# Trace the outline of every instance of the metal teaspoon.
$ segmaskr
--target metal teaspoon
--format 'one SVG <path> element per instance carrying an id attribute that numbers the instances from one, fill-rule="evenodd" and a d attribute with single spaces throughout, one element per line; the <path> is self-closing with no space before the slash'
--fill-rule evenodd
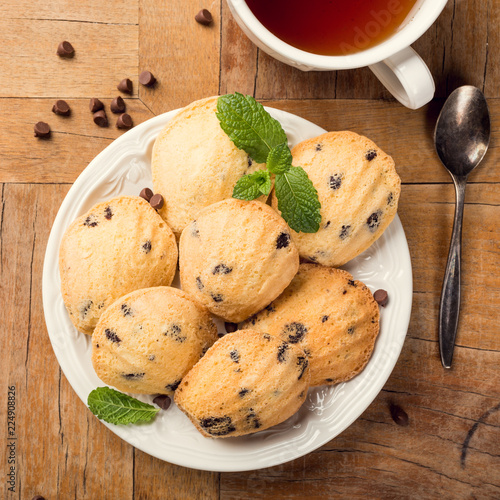
<path id="1" fill-rule="evenodd" d="M 462 86 L 450 94 L 443 107 L 438 118 L 434 134 L 435 147 L 441 161 L 452 177 L 456 192 L 456 203 L 453 230 L 441 296 L 439 315 L 439 340 L 441 360 L 444 368 L 451 368 L 460 308 L 460 272 L 462 223 L 464 206 L 465 190 L 468 174 L 481 162 L 488 148 L 490 136 L 490 117 L 485 97 L 480 90 L 472 86 Z"/>

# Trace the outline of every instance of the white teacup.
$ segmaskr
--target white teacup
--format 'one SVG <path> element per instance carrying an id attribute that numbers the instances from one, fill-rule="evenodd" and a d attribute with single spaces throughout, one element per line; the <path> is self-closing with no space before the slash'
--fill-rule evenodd
<path id="1" fill-rule="evenodd" d="M 416 4 L 404 22 L 392 36 L 373 47 L 363 50 L 363 46 L 368 39 L 379 33 L 390 11 L 374 12 L 373 21 L 369 21 L 363 29 L 359 28 L 356 43 L 361 50 L 352 54 L 336 56 L 326 56 L 307 52 L 294 47 L 281 40 L 262 25 L 249 8 L 244 0 L 226 0 L 235 19 L 247 36 L 260 48 L 278 60 L 304 71 L 318 70 L 322 71 L 358 68 L 368 66 L 395 98 L 408 108 L 416 109 L 428 103 L 434 96 L 435 87 L 433 78 L 428 68 L 422 59 L 409 45 L 416 40 L 430 27 L 445 7 L 447 0 L 418 0 Z M 389 9 L 397 9 L 399 4 L 398 0 L 391 0 L 388 5 Z"/>

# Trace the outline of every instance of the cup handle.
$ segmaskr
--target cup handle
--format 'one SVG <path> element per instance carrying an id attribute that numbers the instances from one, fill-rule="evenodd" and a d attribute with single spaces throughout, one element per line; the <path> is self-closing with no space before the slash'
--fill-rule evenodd
<path id="1" fill-rule="evenodd" d="M 413 48 L 408 47 L 384 60 L 369 66 L 373 73 L 397 100 L 410 109 L 417 109 L 428 103 L 434 97 L 435 87 L 433 78 L 428 67 L 422 59 Z"/>

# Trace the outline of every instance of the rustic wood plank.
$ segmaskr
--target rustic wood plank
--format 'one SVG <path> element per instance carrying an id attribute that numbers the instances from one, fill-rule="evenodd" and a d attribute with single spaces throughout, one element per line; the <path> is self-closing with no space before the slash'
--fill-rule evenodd
<path id="1" fill-rule="evenodd" d="M 2 481 L 3 498 L 31 498 L 37 493 L 49 498 L 103 498 L 109 495 L 124 498 L 132 498 L 132 448 L 110 432 L 86 410 L 61 373 L 46 331 L 42 307 L 41 280 L 46 244 L 54 217 L 69 187 L 58 185 L 22 185 L 6 184 L 2 189 L 1 260 L 1 298 L 4 305 L 0 310 L 4 341 L 0 345 L 3 374 L 1 385 L 1 415 L 5 416 L 7 385 L 16 385 L 17 455 L 17 495 L 8 494 Z M 1 454 L 2 471 L 6 470 L 4 462 L 5 454 Z"/>
<path id="2" fill-rule="evenodd" d="M 137 95 L 138 25 L 118 25 L 46 20 L 14 19 L 0 19 L 0 31 L 3 37 L 3 49 L 0 53 L 0 66 L 10 70 L 0 72 L 0 97 L 45 97 L 64 98 L 87 97 L 111 98 L 119 94 L 116 86 L 124 78 L 130 78 L 134 83 L 134 95 Z M 60 57 L 56 54 L 57 46 L 63 40 L 71 41 L 75 49 L 75 56 L 70 59 Z M 27 78 L 27 67 L 29 67 L 29 78 Z"/>
<path id="3" fill-rule="evenodd" d="M 195 100 L 217 94 L 219 90 L 220 32 L 220 5 L 218 1 L 208 6 L 200 0 L 171 0 L 167 2 L 160 0 L 140 0 L 140 13 L 139 17 L 140 37 L 139 70 L 150 70 L 158 80 L 153 90 L 142 86 L 139 90 L 141 99 L 156 115 L 186 105 Z M 209 26 L 203 26 L 194 21 L 194 17 L 199 10 L 209 7 L 215 21 Z"/>
<path id="4" fill-rule="evenodd" d="M 494 0 L 488 0 L 487 15 L 488 39 L 487 37 L 486 69 L 485 73 L 484 90 L 485 94 L 489 97 L 494 97 L 500 95 L 500 66 L 498 62 L 500 59 L 500 32 L 497 28 L 500 23 L 500 10 Z"/>
<path id="5" fill-rule="evenodd" d="M 219 473 L 201 471 L 170 464 L 150 456 L 138 450 L 135 450 L 135 497 L 144 500 L 151 500 L 161 498 L 177 500 L 189 499 L 218 500 L 219 496 Z"/>
<path id="6" fill-rule="evenodd" d="M 67 99 L 72 111 L 69 117 L 58 116 L 52 113 L 51 109 L 55 99 L 0 99 L 0 111 L 5 118 L 2 142 L 0 144 L 0 182 L 33 182 L 37 183 L 60 182 L 73 182 L 79 174 L 93 158 L 116 138 L 125 132 L 115 127 L 116 116 L 109 111 L 110 99 L 103 99 L 110 124 L 108 128 L 98 127 L 93 121 L 88 107 L 89 99 Z M 139 99 L 125 99 L 128 111 L 136 125 L 154 116 Z M 40 120 L 50 123 L 52 134 L 49 140 L 34 138 L 33 133 L 33 125 Z"/>
<path id="7" fill-rule="evenodd" d="M 1 19 L 53 20 L 68 21 L 77 21 L 97 23 L 116 24 L 138 24 L 138 0 L 125 2 L 118 0 L 107 0 L 104 5 L 102 0 L 88 0 L 77 2 L 70 0 L 59 0 L 56 2 L 34 2 L 31 0 L 4 0 L 0 6 Z"/>

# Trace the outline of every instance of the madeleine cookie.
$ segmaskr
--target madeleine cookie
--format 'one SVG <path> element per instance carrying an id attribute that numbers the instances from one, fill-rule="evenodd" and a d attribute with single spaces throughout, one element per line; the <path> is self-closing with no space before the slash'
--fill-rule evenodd
<path id="1" fill-rule="evenodd" d="M 74 221 L 65 232 L 61 243 L 59 255 L 59 266 L 62 296 L 71 320 L 77 329 L 90 335 L 105 308 L 118 298 L 131 291 L 152 286 L 170 285 L 175 275 L 178 253 L 175 237 L 166 223 L 146 201 L 140 197 L 122 196 L 96 205 L 89 211 Z"/>
<path id="2" fill-rule="evenodd" d="M 224 437 L 239 436 L 263 430 L 278 424 L 290 417 L 299 409 L 306 397 L 309 384 L 308 360 L 302 349 L 271 335 L 250 330 L 242 330 L 225 336 L 216 342 L 205 355 L 184 378 L 175 394 L 175 402 L 182 411 L 186 413 L 199 431 L 206 437 Z"/>
<path id="3" fill-rule="evenodd" d="M 243 150 L 238 149 L 221 128 L 216 115 L 217 97 L 210 97 L 192 103 L 179 112 L 160 133 L 154 144 L 152 159 L 152 170 L 154 191 L 163 195 L 166 204 L 159 212 L 178 237 L 182 231 L 198 214 L 200 210 L 209 205 L 231 197 L 235 184 L 242 176 L 264 167 L 260 164 L 256 164 Z"/>
<path id="4" fill-rule="evenodd" d="M 177 289 L 168 287 L 155 287 L 135 291 L 120 298 L 103 312 L 92 336 L 92 363 L 99 378 L 104 382 L 126 392 L 146 394 L 172 394 L 184 376 L 217 339 L 217 329 L 208 311 L 187 294 Z"/>
<path id="5" fill-rule="evenodd" d="M 311 386 L 335 384 L 349 380 L 360 372 L 365 366 L 370 358 L 379 329 L 379 309 L 369 289 L 362 282 L 355 280 L 347 271 L 311 264 L 301 264 L 299 271 L 282 295 L 264 310 L 241 325 L 242 328 L 249 328 L 279 336 L 287 342 L 298 345 L 304 349 L 310 360 Z"/>
<path id="6" fill-rule="evenodd" d="M 396 214 L 400 190 L 400 179 L 396 172 L 393 159 L 385 153 L 367 138 L 352 132 L 330 132 L 300 143 L 292 149 L 293 164 L 303 167 L 317 190 L 320 203 L 322 218 L 319 231 L 315 233 L 292 233 L 301 257 L 313 262 L 336 267 L 344 264 L 365 250 L 382 235 Z M 273 191 L 273 207 L 277 210 L 277 200 Z"/>
<path id="7" fill-rule="evenodd" d="M 214 314 L 232 322 L 242 321 L 261 309 L 278 296 L 290 282 L 298 270 L 299 262 L 298 252 L 290 236 L 290 229 L 284 220 L 270 207 L 258 201 L 247 201 L 228 199 L 205 208 L 192 223 L 185 228 L 180 239 L 180 256 L 179 263 L 182 289 L 190 293 Z"/>

